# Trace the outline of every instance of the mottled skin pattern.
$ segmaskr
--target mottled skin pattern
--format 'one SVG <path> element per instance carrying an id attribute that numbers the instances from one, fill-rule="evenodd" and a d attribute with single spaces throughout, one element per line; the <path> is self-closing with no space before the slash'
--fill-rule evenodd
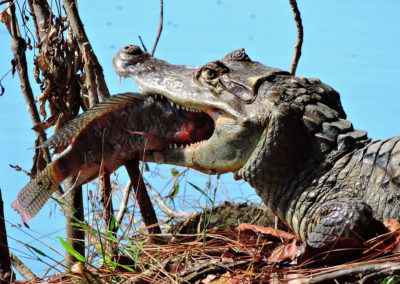
<path id="1" fill-rule="evenodd" d="M 380 221 L 391 218 L 399 220 L 400 202 L 400 136 L 381 141 L 370 141 L 365 131 L 355 130 L 343 111 L 338 93 L 330 87 L 316 79 L 295 77 L 286 72 L 251 61 L 243 49 L 232 52 L 220 60 L 211 62 L 201 67 L 176 66 L 152 57 L 133 45 L 122 48 L 114 57 L 114 68 L 120 76 L 133 78 L 145 94 L 161 96 L 174 103 L 175 107 L 182 108 L 188 107 L 202 111 L 214 119 L 214 134 L 205 141 L 181 148 L 163 151 L 165 163 L 186 166 L 208 173 L 234 172 L 238 179 L 242 178 L 250 183 L 271 210 L 310 246 L 319 248 L 340 238 L 347 238 L 355 236 L 368 237 L 384 230 Z M 147 155 L 146 159 L 151 162 L 155 157 Z"/>

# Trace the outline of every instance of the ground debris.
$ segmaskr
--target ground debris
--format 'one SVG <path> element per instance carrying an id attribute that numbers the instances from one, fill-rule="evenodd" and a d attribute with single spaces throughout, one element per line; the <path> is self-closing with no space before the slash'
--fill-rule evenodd
<path id="1" fill-rule="evenodd" d="M 387 283 L 382 280 L 400 276 L 400 253 L 395 250 L 399 241 L 397 224 L 392 225 L 391 232 L 368 241 L 356 243 L 352 240 L 344 240 L 336 245 L 312 251 L 306 247 L 291 233 L 263 226 L 243 223 L 236 227 L 228 226 L 214 226 L 199 233 L 185 234 L 175 232 L 162 234 L 150 237 L 148 235 L 132 236 L 131 244 L 136 244 L 137 253 L 134 259 L 120 250 L 111 257 L 113 265 L 101 264 L 97 266 L 80 263 L 76 265 L 79 269 L 60 275 L 51 276 L 43 280 L 36 278 L 32 283 L 77 283 L 84 282 L 92 284 L 105 283 L 190 283 L 203 284 L 270 283 Z M 17 283 L 29 283 L 21 281 Z"/>

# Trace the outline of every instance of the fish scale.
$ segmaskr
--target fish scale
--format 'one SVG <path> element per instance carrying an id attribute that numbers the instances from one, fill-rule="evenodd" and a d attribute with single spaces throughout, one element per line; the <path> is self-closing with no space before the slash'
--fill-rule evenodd
<path id="1" fill-rule="evenodd" d="M 168 148 L 168 144 L 173 142 L 174 134 L 180 130 L 182 122 L 177 109 L 170 106 L 169 101 L 156 101 L 151 97 L 146 97 L 137 93 L 126 93 L 113 96 L 72 120 L 58 131 L 40 147 L 49 147 L 66 146 L 67 148 L 51 163 L 22 189 L 11 206 L 21 215 L 23 222 L 27 222 L 37 214 L 55 191 L 61 182 L 70 176 L 77 174 L 76 187 L 99 176 L 102 167 L 112 172 L 129 160 L 135 158 L 138 154 L 142 155 L 145 150 L 162 150 Z"/>

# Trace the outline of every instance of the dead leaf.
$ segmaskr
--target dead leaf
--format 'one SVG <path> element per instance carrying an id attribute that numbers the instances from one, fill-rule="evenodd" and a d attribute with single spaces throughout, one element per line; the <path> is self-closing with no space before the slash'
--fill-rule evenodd
<path id="1" fill-rule="evenodd" d="M 48 72 L 50 68 L 49 63 L 49 59 L 46 55 L 45 52 L 42 51 L 39 56 L 37 56 L 35 62 L 37 67 L 43 72 Z"/>
<path id="2" fill-rule="evenodd" d="M 0 18 L 1 22 L 3 22 L 6 26 L 10 34 L 11 34 L 11 16 L 9 10 L 10 9 L 8 9 L 4 10 L 1 14 L 0 12 Z"/>
<path id="3" fill-rule="evenodd" d="M 50 127 L 54 125 L 57 120 L 59 115 L 53 115 L 46 120 L 39 123 L 32 127 L 33 130 L 38 131 L 44 131 L 48 129 Z"/>
<path id="4" fill-rule="evenodd" d="M 400 229 L 400 224 L 397 220 L 393 219 L 388 219 L 390 220 L 386 220 L 383 222 L 385 226 L 388 230 L 392 232 L 396 231 Z"/>
<path id="5" fill-rule="evenodd" d="M 284 241 L 289 241 L 297 238 L 294 234 L 277 229 L 276 229 L 269 227 L 265 227 L 244 223 L 243 223 L 238 226 L 235 230 L 240 231 L 250 231 L 256 234 L 262 234 L 276 237 L 283 240 Z"/>
<path id="6" fill-rule="evenodd" d="M 287 244 L 282 244 L 275 248 L 267 259 L 268 263 L 276 263 L 281 262 L 286 260 L 290 260 L 292 261 L 294 260 L 299 249 L 299 247 L 297 244 L 297 240 L 293 239 L 291 243 Z"/>

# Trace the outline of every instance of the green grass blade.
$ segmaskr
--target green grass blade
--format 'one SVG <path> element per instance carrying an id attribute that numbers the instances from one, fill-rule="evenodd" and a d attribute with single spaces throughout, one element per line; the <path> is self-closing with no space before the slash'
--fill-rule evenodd
<path id="1" fill-rule="evenodd" d="M 63 247 L 72 255 L 79 261 L 84 262 L 82 263 L 87 263 L 87 261 L 85 257 L 83 256 L 77 251 L 68 243 L 65 241 L 60 237 L 59 238 L 59 239 Z"/>

